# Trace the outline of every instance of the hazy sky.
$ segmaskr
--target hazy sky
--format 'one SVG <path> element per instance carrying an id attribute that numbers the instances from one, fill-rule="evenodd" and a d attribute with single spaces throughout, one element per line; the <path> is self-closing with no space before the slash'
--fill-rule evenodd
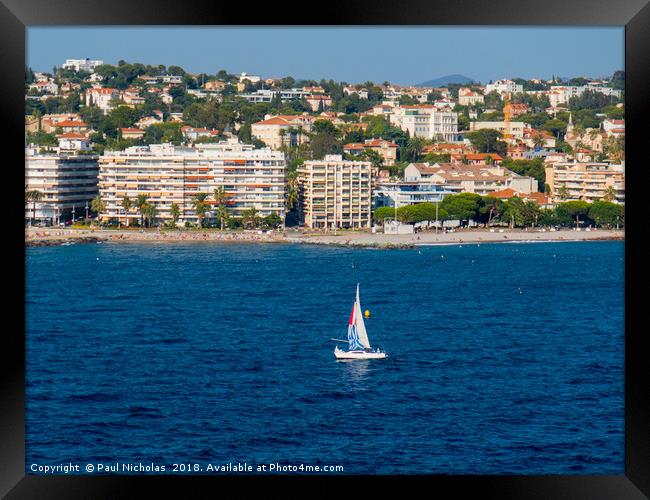
<path id="1" fill-rule="evenodd" d="M 451 74 L 461 74 L 483 83 L 500 78 L 549 78 L 553 75 L 565 77 L 580 76 L 610 76 L 613 72 L 624 68 L 624 27 L 618 27 L 387 27 L 269 27 L 201 27 L 29 27 L 27 33 L 27 64 L 37 71 L 51 71 L 54 65 L 61 66 L 67 58 L 100 59 L 109 64 L 116 64 L 118 60 L 148 64 L 179 65 L 189 72 L 214 74 L 222 68 L 231 73 L 245 72 L 266 77 L 290 76 L 317 80 L 324 78 L 353 83 L 368 81 L 413 84 Z"/>

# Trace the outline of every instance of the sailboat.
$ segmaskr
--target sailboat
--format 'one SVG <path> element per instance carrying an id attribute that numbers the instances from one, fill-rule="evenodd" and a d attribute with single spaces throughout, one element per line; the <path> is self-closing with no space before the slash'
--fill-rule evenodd
<path id="1" fill-rule="evenodd" d="M 339 349 L 338 344 L 335 348 L 334 353 L 336 359 L 380 359 L 388 357 L 386 353 L 377 348 L 372 349 L 369 342 L 361 310 L 359 295 L 359 284 L 357 284 L 356 297 L 349 319 L 348 330 L 348 351 Z M 336 341 L 341 339 L 332 339 Z"/>

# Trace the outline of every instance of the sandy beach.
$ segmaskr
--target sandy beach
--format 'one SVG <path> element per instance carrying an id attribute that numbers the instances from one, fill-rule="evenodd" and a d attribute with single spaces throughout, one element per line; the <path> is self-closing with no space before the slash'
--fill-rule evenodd
<path id="1" fill-rule="evenodd" d="M 478 229 L 466 229 L 443 233 L 427 232 L 405 235 L 397 235 L 359 231 L 341 231 L 326 233 L 318 233 L 295 230 L 286 232 L 276 231 L 228 231 L 208 230 L 204 231 L 130 230 L 117 230 L 54 228 L 27 228 L 25 233 L 27 246 L 42 246 L 97 242 L 180 242 L 244 242 L 259 243 L 263 242 L 317 244 L 382 248 L 411 247 L 421 245 L 437 245 L 471 243 L 514 242 L 624 240 L 624 230 L 584 229 L 579 231 L 566 229 L 555 231 L 544 230 Z"/>

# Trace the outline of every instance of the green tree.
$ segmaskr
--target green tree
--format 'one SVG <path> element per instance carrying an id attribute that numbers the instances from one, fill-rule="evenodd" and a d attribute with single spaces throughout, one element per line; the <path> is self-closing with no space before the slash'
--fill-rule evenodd
<path id="1" fill-rule="evenodd" d="M 172 203 L 170 207 L 170 214 L 172 217 L 174 226 L 176 226 L 176 224 L 180 216 L 180 209 L 178 204 L 174 203 Z"/>
<path id="2" fill-rule="evenodd" d="M 624 219 L 624 208 L 621 204 L 612 203 L 608 201 L 594 201 L 589 209 L 588 214 L 589 219 L 593 220 L 597 225 L 611 227 L 618 223 L 621 223 Z"/>
<path id="3" fill-rule="evenodd" d="M 325 120 L 316 120 L 313 125 L 313 130 L 310 136 L 310 148 L 314 159 L 322 159 L 327 154 L 339 154 L 342 150 L 342 146 L 339 140 L 340 131 L 329 121 Z"/>
<path id="4" fill-rule="evenodd" d="M 506 144 L 498 139 L 502 138 L 502 134 L 499 131 L 491 129 L 481 129 L 466 134 L 466 136 L 470 141 L 476 150 L 481 153 L 497 153 L 503 155 L 506 149 Z"/>
<path id="5" fill-rule="evenodd" d="M 222 186 L 221 186 L 214 190 L 215 208 L 217 217 L 220 221 L 220 225 L 222 232 L 224 229 L 225 223 L 229 216 L 228 208 L 229 200 L 228 194 L 227 194 Z"/>
<path id="6" fill-rule="evenodd" d="M 569 219 L 575 219 L 576 227 L 578 227 L 582 219 L 583 223 L 588 216 L 589 210 L 591 206 L 588 202 L 580 200 L 571 201 L 560 203 L 556 208 L 556 212 L 561 221 L 565 222 Z"/>
<path id="7" fill-rule="evenodd" d="M 413 137 L 408 140 L 407 144 L 400 152 L 400 160 L 408 162 L 415 162 L 419 161 L 422 151 L 424 147 L 425 143 L 424 139 L 417 137 Z"/>
<path id="8" fill-rule="evenodd" d="M 125 216 L 125 226 L 129 226 L 128 214 L 132 206 L 132 202 L 130 198 L 128 196 L 124 196 L 121 201 L 121 205 L 124 210 Z"/>
<path id="9" fill-rule="evenodd" d="M 614 187 L 610 185 L 605 189 L 602 200 L 603 199 L 605 201 L 610 202 L 614 201 L 616 197 L 616 193 Z"/>
<path id="10" fill-rule="evenodd" d="M 152 203 L 147 202 L 142 209 L 142 213 L 147 221 L 147 227 L 151 227 L 154 220 L 157 214 L 156 206 Z"/>
<path id="11" fill-rule="evenodd" d="M 489 226 L 493 220 L 499 217 L 503 209 L 504 204 L 502 200 L 493 196 L 488 195 L 481 198 L 478 211 L 477 222 L 482 223 Z"/>
<path id="12" fill-rule="evenodd" d="M 242 212 L 242 224 L 247 228 L 256 228 L 259 226 L 260 218 L 257 209 L 254 207 L 252 207 Z"/>
<path id="13" fill-rule="evenodd" d="M 32 216 L 30 219 L 30 225 L 32 224 L 32 220 L 36 219 L 35 215 L 36 211 L 36 203 L 43 199 L 43 192 L 36 190 L 26 191 L 26 197 L 25 195 L 26 203 L 31 201 L 32 205 Z"/>
<path id="14" fill-rule="evenodd" d="M 143 210 L 146 206 L 149 200 L 149 196 L 145 194 L 139 194 L 136 198 L 134 206 L 137 208 L 140 213 L 140 224 L 142 228 L 144 225 L 144 212 Z"/>
<path id="15" fill-rule="evenodd" d="M 263 218 L 263 222 L 264 226 L 271 229 L 275 229 L 279 227 L 282 223 L 282 219 L 278 214 L 274 212 Z"/>
<path id="16" fill-rule="evenodd" d="M 193 208 L 198 219 L 198 227 L 202 229 L 202 222 L 206 212 L 208 208 L 208 204 L 207 199 L 209 195 L 207 193 L 199 192 L 194 195 L 191 202 Z"/>
<path id="17" fill-rule="evenodd" d="M 444 209 L 448 213 L 449 219 L 461 221 L 461 225 L 465 221 L 476 220 L 478 216 L 478 212 L 481 202 L 481 196 L 473 193 L 461 193 L 459 194 L 446 196 L 441 202 L 440 207 Z"/>
<path id="18" fill-rule="evenodd" d="M 391 220 L 395 219 L 395 207 L 382 206 L 384 207 L 379 207 L 374 210 L 373 215 L 373 219 L 375 224 L 379 224 L 383 225 L 385 219 L 391 219 Z"/>
<path id="19" fill-rule="evenodd" d="M 557 192 L 557 196 L 562 200 L 566 200 L 570 197 L 570 193 L 569 190 L 566 185 L 563 185 L 558 188 Z"/>
<path id="20" fill-rule="evenodd" d="M 525 219 L 524 216 L 524 212 L 525 208 L 523 200 L 518 197 L 512 197 L 504 202 L 504 209 L 501 218 L 509 223 L 510 227 L 513 228 L 524 224 Z"/>
<path id="21" fill-rule="evenodd" d="M 91 205 L 91 209 L 96 215 L 98 219 L 100 218 L 102 213 L 106 211 L 106 205 L 102 198 L 100 194 L 99 194 L 92 200 Z"/>

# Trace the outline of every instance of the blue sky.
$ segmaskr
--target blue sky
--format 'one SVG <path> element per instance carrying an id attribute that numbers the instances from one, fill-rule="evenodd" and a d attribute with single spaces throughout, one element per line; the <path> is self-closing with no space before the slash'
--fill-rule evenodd
<path id="1" fill-rule="evenodd" d="M 291 76 L 318 80 L 324 78 L 353 83 L 371 80 L 377 82 L 389 81 L 402 85 L 413 84 L 451 74 L 461 74 L 484 83 L 500 78 L 539 78 L 583 76 L 591 77 L 608 76 L 624 67 L 624 27 L 369 27 L 277 27 L 269 28 L 247 27 L 29 27 L 27 33 L 27 64 L 35 70 L 51 72 L 53 65 L 61 66 L 67 58 L 101 59 L 111 65 L 120 60 L 150 64 L 179 65 L 189 72 L 214 74 L 222 68 L 232 73 L 246 72 L 267 77 Z"/>

